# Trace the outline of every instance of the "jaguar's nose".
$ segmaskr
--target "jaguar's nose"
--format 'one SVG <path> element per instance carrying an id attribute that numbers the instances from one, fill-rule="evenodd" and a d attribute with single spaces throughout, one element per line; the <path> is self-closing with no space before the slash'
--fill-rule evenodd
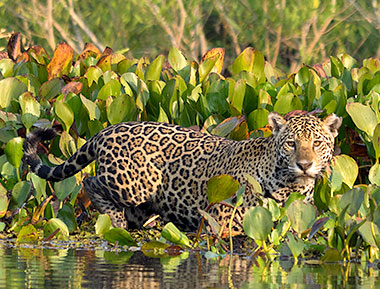
<path id="1" fill-rule="evenodd" d="M 297 167 L 301 170 L 305 172 L 311 167 L 313 163 L 309 161 L 305 160 L 301 160 L 301 161 L 296 162 Z"/>

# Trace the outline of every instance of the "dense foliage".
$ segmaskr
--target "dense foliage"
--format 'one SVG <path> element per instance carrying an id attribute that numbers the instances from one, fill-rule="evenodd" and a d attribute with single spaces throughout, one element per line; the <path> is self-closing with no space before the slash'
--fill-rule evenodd
<path id="1" fill-rule="evenodd" d="M 309 66 L 305 65 L 295 74 L 285 75 L 265 61 L 262 52 L 247 47 L 227 69 L 231 76 L 222 76 L 224 49 L 218 48 L 208 51 L 199 63 L 189 60 L 177 48 L 172 48 L 167 57 L 160 55 L 153 60 L 128 58 L 107 48 L 103 53 L 89 43 L 79 55 L 75 55 L 72 48 L 64 42 L 58 45 L 52 58 L 39 46 L 32 46 L 26 52 L 20 49 L 20 34 L 14 34 L 8 44 L 8 51 L 0 61 L 0 126 L 1 153 L 0 158 L 0 230 L 3 237 L 17 236 L 18 242 L 36 242 L 53 238 L 63 238 L 92 231 L 110 242 L 125 246 L 136 245 L 136 239 L 123 229 L 112 227 L 107 215 L 99 215 L 94 227 L 94 217 L 85 195 L 80 188 L 81 181 L 86 175 L 95 173 L 95 164 L 91 165 L 75 176 L 58 183 L 50 183 L 29 172 L 22 160 L 22 145 L 26 133 L 35 127 L 52 126 L 62 133 L 50 145 L 40 147 L 44 162 L 58 164 L 64 161 L 90 137 L 106 126 L 127 120 L 142 120 L 164 121 L 185 126 L 199 126 L 204 131 L 238 140 L 270 134 L 270 130 L 266 128 L 268 112 L 274 110 L 283 114 L 296 110 L 312 111 L 322 116 L 333 112 L 344 118 L 337 141 L 337 150 L 342 153 L 334 158 L 331 168 L 315 186 L 315 206 L 302 203 L 303 196 L 293 194 L 282 209 L 272 200 L 267 207 L 255 207 L 248 212 L 242 225 L 246 235 L 255 240 L 249 248 L 257 254 L 263 251 L 269 256 L 276 252 L 296 257 L 311 254 L 323 255 L 324 260 L 331 261 L 354 257 L 372 260 L 379 257 L 380 239 L 380 172 L 378 159 L 380 155 L 380 64 L 378 59 L 367 59 L 360 63 L 348 55 L 342 54 L 321 65 Z M 154 248 L 165 255 L 169 245 L 162 242 L 168 240 L 183 247 L 199 247 L 210 251 L 209 256 L 222 255 L 233 248 L 233 239 L 227 223 L 227 233 L 230 237 L 229 245 L 222 239 L 223 231 L 205 211 L 201 213 L 207 221 L 195 237 L 183 234 L 170 222 L 160 232 L 162 240 L 145 243 L 141 248 L 148 254 Z M 240 205 L 243 189 L 228 176 L 214 178 L 208 192 L 210 203 L 217 203 L 237 193 L 237 202 L 231 204 L 235 208 Z M 259 193 L 260 186 L 252 179 L 252 183 Z M 84 212 L 90 213 L 86 221 Z M 78 219 L 84 222 L 78 227 Z"/>
<path id="2" fill-rule="evenodd" d="M 380 41 L 380 13 L 378 1 L 364 0 L 305 1 L 295 0 L 240 0 L 236 1 L 220 0 L 164 0 L 131 0 L 124 2 L 113 0 L 106 1 L 68 0 L 25 1 L 19 0 L 10 1 L 0 0 L 0 28 L 0 37 L 14 31 L 23 31 L 27 43 L 41 43 L 49 53 L 55 49 L 57 43 L 64 41 L 70 45 L 76 53 L 80 52 L 86 42 L 93 43 L 102 50 L 108 45 L 115 50 L 130 49 L 129 56 L 133 55 L 137 57 L 148 56 L 152 58 L 161 53 L 167 53 L 173 45 L 192 58 L 199 59 L 209 48 L 222 46 L 226 49 L 227 63 L 230 64 L 245 47 L 250 46 L 264 53 L 267 59 L 271 64 L 284 70 L 293 72 L 299 69 L 302 63 L 315 63 L 339 53 L 347 53 L 360 60 L 377 54 Z M 0 45 L 6 45 L 5 39 L 0 41 Z"/>

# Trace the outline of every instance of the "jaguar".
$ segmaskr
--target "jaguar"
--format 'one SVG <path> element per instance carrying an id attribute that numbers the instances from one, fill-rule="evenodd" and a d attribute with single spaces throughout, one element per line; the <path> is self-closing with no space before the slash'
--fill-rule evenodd
<path id="1" fill-rule="evenodd" d="M 38 143 L 52 139 L 57 135 L 53 128 L 37 129 L 28 134 L 24 143 L 24 158 L 33 173 L 46 180 L 56 182 L 74 175 L 91 163 L 97 161 L 97 175 L 83 179 L 83 186 L 98 211 L 109 215 L 114 226 L 128 228 L 141 227 L 152 214 L 159 214 L 164 221 L 171 221 L 184 230 L 191 231 L 196 229 L 200 220 L 199 208 L 204 210 L 208 205 L 207 182 L 211 177 L 226 174 L 230 175 L 245 187 L 243 202 L 238 215 L 243 216 L 247 209 L 262 203 L 271 198 L 282 205 L 291 193 L 297 191 L 305 196 L 305 202 L 313 202 L 314 183 L 328 165 L 333 156 L 334 142 L 343 118 L 330 114 L 323 120 L 313 114 L 296 114 L 286 118 L 275 112 L 270 112 L 267 119 L 273 133 L 268 137 L 260 137 L 237 141 L 166 123 L 146 122 L 128 122 L 116 124 L 103 129 L 92 137 L 67 160 L 58 166 L 53 167 L 43 164 L 37 153 Z M 219 223 L 223 223 L 231 209 L 227 206 L 214 206 L 212 214 Z M 261 185 L 262 194 L 257 192 L 247 176 L 251 176 Z"/>

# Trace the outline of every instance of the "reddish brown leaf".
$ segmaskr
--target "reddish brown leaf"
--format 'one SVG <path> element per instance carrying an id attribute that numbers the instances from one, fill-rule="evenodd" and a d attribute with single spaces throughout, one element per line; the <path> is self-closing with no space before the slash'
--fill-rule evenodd
<path id="1" fill-rule="evenodd" d="M 65 43 L 60 43 L 55 50 L 54 53 L 53 59 L 51 61 L 47 66 L 48 76 L 48 80 L 50 80 L 54 78 L 59 77 L 63 75 L 68 74 L 72 65 L 73 56 L 74 54 L 73 50 L 70 46 Z"/>
<path id="2" fill-rule="evenodd" d="M 79 94 L 82 91 L 83 85 L 81 82 L 69 82 L 69 83 L 65 85 L 62 89 L 62 93 L 65 95 L 67 95 L 69 93 Z"/>
<path id="3" fill-rule="evenodd" d="M 8 57 L 15 61 L 16 60 L 18 56 L 22 54 L 21 49 L 21 34 L 19 33 L 14 33 L 10 38 L 7 45 Z"/>
<path id="4" fill-rule="evenodd" d="M 93 57 L 97 59 L 98 58 L 101 56 L 101 52 L 100 51 L 94 44 L 90 43 L 86 43 L 84 49 L 82 53 L 80 54 L 79 59 L 80 60 L 84 59 L 88 57 Z"/>
<path id="5" fill-rule="evenodd" d="M 9 58 L 8 53 L 4 51 L 0 51 L 0 61 L 2 59 Z"/>
<path id="6" fill-rule="evenodd" d="M 23 52 L 22 54 L 17 57 L 16 62 L 20 62 L 22 61 L 27 62 L 31 59 L 30 58 L 27 52 Z"/>
<path id="7" fill-rule="evenodd" d="M 45 65 L 47 64 L 47 60 L 50 60 L 50 58 L 48 54 L 46 53 L 45 49 L 38 45 L 35 45 L 31 47 L 26 51 L 29 56 L 33 58 L 36 62 L 40 64 Z"/>
<path id="8" fill-rule="evenodd" d="M 108 47 L 107 46 L 103 52 L 103 56 L 106 55 L 112 55 L 113 53 L 113 52 L 112 48 Z"/>
<path id="9" fill-rule="evenodd" d="M 324 70 L 322 65 L 320 64 L 316 64 L 312 66 L 317 72 L 321 78 L 326 78 L 327 76 L 325 71 Z"/>

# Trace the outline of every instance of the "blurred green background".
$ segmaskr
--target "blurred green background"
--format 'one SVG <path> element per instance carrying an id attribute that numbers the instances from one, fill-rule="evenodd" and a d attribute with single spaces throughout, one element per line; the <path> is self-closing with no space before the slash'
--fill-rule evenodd
<path id="1" fill-rule="evenodd" d="M 97 0 L 59 0 L 33 1 L 16 0 L 10 1 L 0 0 L 0 46 L 5 47 L 7 38 L 11 32 L 22 32 L 25 47 L 30 43 L 41 45 L 47 49 L 53 50 L 59 42 L 66 41 L 77 53 L 82 50 L 85 42 L 91 42 L 102 50 L 107 46 L 135 57 L 147 56 L 151 59 L 159 54 L 167 55 L 170 47 L 175 46 L 197 61 L 209 49 L 215 47 L 224 47 L 226 51 L 226 60 L 227 66 L 247 45 L 260 50 L 271 64 L 287 72 L 294 72 L 304 63 L 313 64 L 322 62 L 330 56 L 345 52 L 359 60 L 371 57 L 380 57 L 380 0 L 333 0 L 329 1 L 309 0 L 185 0 Z"/>

